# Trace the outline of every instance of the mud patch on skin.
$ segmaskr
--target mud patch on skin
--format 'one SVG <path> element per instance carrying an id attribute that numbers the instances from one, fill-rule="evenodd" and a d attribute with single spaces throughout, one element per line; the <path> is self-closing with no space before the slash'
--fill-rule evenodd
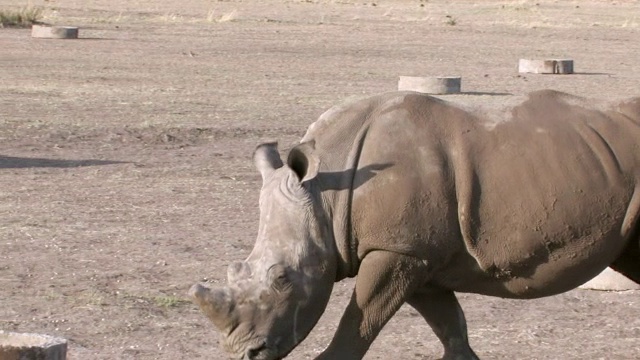
<path id="1" fill-rule="evenodd" d="M 509 96 L 511 97 L 506 97 L 501 101 L 499 105 L 493 107 L 489 107 L 484 104 L 476 104 L 472 105 L 462 102 L 462 99 L 453 102 L 462 109 L 473 114 L 478 118 L 479 118 L 483 126 L 488 130 L 492 130 L 499 125 L 513 120 L 513 108 L 527 99 L 527 96 Z"/>

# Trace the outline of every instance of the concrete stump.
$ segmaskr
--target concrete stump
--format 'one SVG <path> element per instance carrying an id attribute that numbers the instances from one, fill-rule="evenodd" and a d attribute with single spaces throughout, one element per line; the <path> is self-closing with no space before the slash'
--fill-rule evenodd
<path id="1" fill-rule="evenodd" d="M 632 281 L 620 274 L 609 268 L 607 268 L 597 276 L 580 287 L 582 289 L 609 291 L 640 290 L 640 285 Z"/>
<path id="2" fill-rule="evenodd" d="M 520 73 L 550 74 L 573 74 L 573 60 L 567 59 L 558 59 L 536 60 L 520 59 L 518 69 Z"/>
<path id="3" fill-rule="evenodd" d="M 403 91 L 415 91 L 428 94 L 451 94 L 460 93 L 461 89 L 461 77 L 425 77 L 403 76 L 399 76 L 398 90 Z"/>
<path id="4" fill-rule="evenodd" d="M 62 26 L 33 25 L 31 35 L 34 38 L 64 39 L 78 39 L 78 27 Z"/>
<path id="5" fill-rule="evenodd" d="M 0 330 L 0 360 L 65 360 L 67 351 L 67 341 L 64 339 L 40 334 L 18 333 L 6 332 Z"/>

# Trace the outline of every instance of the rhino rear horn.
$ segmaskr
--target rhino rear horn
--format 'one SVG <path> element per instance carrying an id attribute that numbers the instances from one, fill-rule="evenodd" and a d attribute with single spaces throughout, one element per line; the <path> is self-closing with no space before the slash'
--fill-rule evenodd
<path id="1" fill-rule="evenodd" d="M 311 140 L 300 144 L 290 150 L 287 161 L 288 165 L 294 172 L 297 176 L 300 182 L 304 182 L 315 178 L 318 173 L 320 162 L 315 152 L 315 141 Z"/>
<path id="2" fill-rule="evenodd" d="M 277 142 L 272 142 L 268 143 L 264 143 L 258 146 L 255 151 L 253 157 L 254 162 L 256 167 L 261 174 L 263 181 L 275 170 L 283 166 L 283 163 L 280 157 L 278 150 L 278 146 Z"/>
<path id="3" fill-rule="evenodd" d="M 228 288 L 221 288 L 211 289 L 200 284 L 194 284 L 189 291 L 189 294 L 204 313 L 220 331 L 226 332 L 231 328 L 233 321 L 232 313 L 234 308 L 234 301 Z"/>

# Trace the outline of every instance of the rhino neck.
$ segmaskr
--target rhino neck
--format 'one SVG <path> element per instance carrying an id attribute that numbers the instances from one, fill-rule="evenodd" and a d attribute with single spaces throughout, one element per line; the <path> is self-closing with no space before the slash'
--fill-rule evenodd
<path id="1" fill-rule="evenodd" d="M 323 192 L 324 202 L 332 207 L 327 211 L 331 214 L 335 244 L 337 252 L 337 261 L 336 282 L 348 277 L 355 277 L 358 272 L 360 261 L 357 255 L 358 243 L 357 238 L 354 236 L 352 222 L 352 204 L 353 198 L 354 180 L 357 170 L 361 152 L 369 126 L 367 125 L 361 128 L 356 135 L 350 150 L 343 165 L 343 170 L 338 172 L 337 182 L 333 182 L 333 190 Z"/>
<path id="2" fill-rule="evenodd" d="M 353 235 L 352 218 L 352 199 L 354 180 L 358 165 L 362 148 L 365 140 L 371 118 L 370 114 L 383 99 L 373 98 L 337 106 L 329 110 L 310 126 L 302 141 L 315 140 L 316 150 L 322 164 L 319 179 L 323 206 L 327 215 L 331 219 L 336 252 L 336 282 L 348 277 L 353 277 L 357 275 L 360 263 L 357 253 L 358 241 Z"/>

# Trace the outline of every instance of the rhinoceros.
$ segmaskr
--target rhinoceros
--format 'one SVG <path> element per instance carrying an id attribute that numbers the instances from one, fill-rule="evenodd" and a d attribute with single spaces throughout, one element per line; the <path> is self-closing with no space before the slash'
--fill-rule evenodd
<path id="1" fill-rule="evenodd" d="M 263 181 L 259 201 L 260 219 L 256 244 L 246 260 L 228 266 L 228 286 L 212 289 L 196 283 L 189 294 L 222 334 L 222 345 L 232 358 L 250 360 L 282 359 L 306 337 L 325 310 L 334 282 L 356 276 L 354 292 L 329 346 L 315 359 L 348 360 L 362 358 L 384 325 L 405 302 L 422 315 L 444 347 L 444 359 L 478 359 L 469 344 L 465 318 L 454 292 L 466 292 L 506 298 L 527 299 L 553 295 L 573 289 L 609 267 L 640 283 L 639 211 L 640 205 L 640 97 L 606 105 L 549 89 L 530 93 L 523 102 L 508 109 L 500 120 L 477 111 L 469 111 L 437 98 L 413 92 L 392 92 L 333 107 L 312 124 L 299 144 L 290 150 L 285 165 L 274 142 L 259 145 L 253 159 Z"/>

